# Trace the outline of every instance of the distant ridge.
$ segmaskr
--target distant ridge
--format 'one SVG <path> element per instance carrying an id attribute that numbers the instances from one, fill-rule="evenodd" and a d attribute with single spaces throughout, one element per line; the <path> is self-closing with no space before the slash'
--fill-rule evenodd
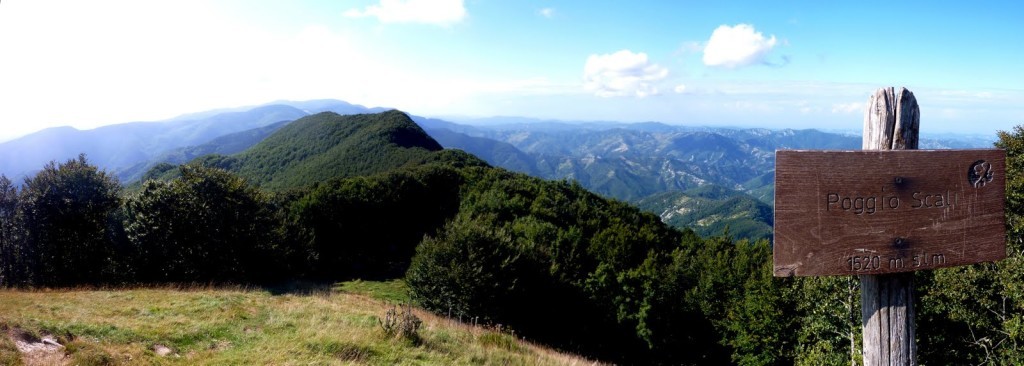
<path id="1" fill-rule="evenodd" d="M 266 126 L 277 122 L 299 118 L 306 115 L 301 109 L 283 105 L 270 105 L 237 112 L 220 113 L 204 118 L 176 121 L 150 122 L 135 122 L 110 125 L 88 130 L 79 130 L 69 127 L 51 128 L 0 144 L 0 173 L 17 180 L 34 172 L 50 161 L 60 161 L 72 158 L 83 153 L 87 155 L 91 163 L 110 171 L 124 170 L 152 159 L 172 149 L 202 144 L 224 135 Z"/>
<path id="2" fill-rule="evenodd" d="M 373 114 L 340 115 L 333 112 L 324 112 L 304 117 L 289 123 L 250 148 L 236 155 L 208 155 L 197 158 L 196 163 L 225 169 L 236 173 L 265 188 L 276 189 L 298 188 L 333 179 L 370 175 L 433 162 L 467 165 L 487 165 L 475 157 L 458 151 L 444 150 L 440 144 L 428 135 L 405 113 L 395 110 Z"/>
<path id="3" fill-rule="evenodd" d="M 258 143 L 292 121 L 282 121 L 270 125 L 221 136 L 200 145 L 177 148 L 166 152 L 153 159 L 141 162 L 129 168 L 115 172 L 123 183 L 130 183 L 140 180 L 144 174 L 158 164 L 182 164 L 202 156 L 211 154 L 228 155 L 239 153 Z"/>

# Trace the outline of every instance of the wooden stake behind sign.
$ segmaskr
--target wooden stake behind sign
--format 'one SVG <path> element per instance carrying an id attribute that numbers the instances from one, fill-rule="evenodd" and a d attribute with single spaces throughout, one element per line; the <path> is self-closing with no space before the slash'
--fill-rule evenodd
<path id="1" fill-rule="evenodd" d="M 882 365 L 916 365 L 915 316 L 913 304 L 913 272 L 902 273 L 860 276 L 863 332 L 863 358 L 865 366 Z M 903 150 L 918 149 L 920 111 L 915 96 L 908 90 L 901 87 L 899 93 L 895 95 L 893 87 L 878 89 L 870 98 L 865 115 L 862 150 Z"/>
<path id="2" fill-rule="evenodd" d="M 920 113 L 916 100 L 911 92 L 901 87 L 898 93 L 891 87 L 877 90 L 869 99 L 864 124 L 863 152 L 777 151 L 774 260 L 775 276 L 860 274 L 863 330 L 863 356 L 865 365 L 911 365 L 916 363 L 912 271 L 1002 259 L 1005 255 L 1004 178 L 1005 154 L 1002 150 L 895 151 L 917 149 Z"/>

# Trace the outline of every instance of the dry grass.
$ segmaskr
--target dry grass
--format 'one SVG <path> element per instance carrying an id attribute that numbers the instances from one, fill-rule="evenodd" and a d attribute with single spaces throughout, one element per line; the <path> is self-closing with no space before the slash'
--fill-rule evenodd
<path id="1" fill-rule="evenodd" d="M 417 309 L 412 310 L 423 322 L 417 344 L 402 339 L 385 336 L 378 323 L 391 306 L 385 301 L 354 293 L 334 291 L 275 295 L 263 290 L 193 288 L 189 289 L 151 288 L 114 290 L 52 290 L 36 291 L 0 290 L 0 329 L 15 329 L 56 335 L 64 344 L 67 364 L 98 365 L 253 365 L 429 364 L 516 365 L 589 365 L 593 362 L 517 340 L 509 335 L 463 324 Z M 0 364 L 16 364 L 19 356 L 9 337 L 0 337 Z M 167 356 L 158 355 L 157 350 L 165 347 L 171 351 Z"/>

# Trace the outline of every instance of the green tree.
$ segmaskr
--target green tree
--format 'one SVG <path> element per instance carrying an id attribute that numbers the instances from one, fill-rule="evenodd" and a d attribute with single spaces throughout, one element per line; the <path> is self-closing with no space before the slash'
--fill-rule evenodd
<path id="1" fill-rule="evenodd" d="M 1012 132 L 998 131 L 999 140 L 994 144 L 998 148 L 1005 149 L 1007 157 L 1006 164 L 1006 198 L 1005 205 L 1007 226 L 1008 254 L 1012 256 L 1021 256 L 1024 251 L 1024 126 L 1015 126 Z"/>
<path id="2" fill-rule="evenodd" d="M 515 269 L 519 256 L 513 245 L 511 234 L 505 230 L 495 228 L 485 221 L 462 217 L 446 225 L 444 230 L 435 237 L 427 237 L 419 247 L 405 278 L 413 290 L 413 297 L 423 306 L 459 317 L 482 317 L 486 322 L 504 320 L 500 317 L 506 309 L 503 304 L 513 292 L 517 291 Z"/>
<path id="3" fill-rule="evenodd" d="M 1005 204 L 1007 240 L 1007 258 L 997 263 L 985 263 L 918 273 L 915 279 L 919 285 L 920 303 L 918 334 L 921 341 L 920 360 L 925 363 L 944 364 L 990 364 L 1013 365 L 1024 363 L 1024 127 L 1016 126 L 1011 132 L 1000 131 L 995 146 L 1006 150 L 1006 199 Z"/>
<path id="4" fill-rule="evenodd" d="M 325 281 L 352 278 L 393 278 L 402 276 L 408 268 L 416 247 L 426 235 L 434 235 L 458 210 L 459 189 L 463 179 L 457 170 L 440 166 L 426 166 L 378 175 L 332 180 L 314 187 L 292 205 L 292 217 L 302 230 L 297 245 L 309 249 L 314 274 Z"/>
<path id="5" fill-rule="evenodd" d="M 674 280 L 681 283 L 676 286 L 683 289 L 684 308 L 691 308 L 700 312 L 700 318 L 692 323 L 701 327 L 704 334 L 714 334 L 713 339 L 697 339 L 695 343 L 705 345 L 699 349 L 703 354 L 697 363 L 718 363 L 731 362 L 744 365 L 792 364 L 796 355 L 798 325 L 794 281 L 790 279 L 780 279 L 772 277 L 770 244 L 766 241 L 749 242 L 745 240 L 735 242 L 727 234 L 701 240 L 687 239 L 674 256 Z M 717 342 L 723 349 L 716 349 L 703 342 Z"/>
<path id="6" fill-rule="evenodd" d="M 52 161 L 33 177 L 26 179 L 22 192 L 20 213 L 24 227 L 26 254 L 33 268 L 34 282 L 41 285 L 62 286 L 86 283 L 91 284 L 104 282 L 113 276 L 115 251 L 110 244 L 109 218 L 120 204 L 120 186 L 114 177 L 88 163 L 84 154 L 59 165 Z"/>
<path id="7" fill-rule="evenodd" d="M 731 263 L 731 270 L 738 274 L 734 297 L 727 305 L 726 316 L 723 321 L 724 335 L 723 342 L 733 349 L 733 361 L 741 365 L 792 365 L 795 357 L 794 348 L 796 341 L 796 301 L 791 278 L 777 279 L 773 277 L 771 250 L 767 241 L 763 240 L 753 243 L 743 240 L 734 244 L 735 251 Z"/>
<path id="8" fill-rule="evenodd" d="M 239 177 L 219 169 L 188 165 L 179 167 L 182 176 L 169 182 L 147 181 L 139 192 L 131 196 L 125 204 L 125 231 L 129 241 L 135 249 L 140 279 L 144 281 L 259 281 L 278 274 L 273 235 L 277 227 L 265 195 Z"/>
<path id="9" fill-rule="evenodd" d="M 0 175 L 0 286 L 8 286 L 21 283 L 24 279 L 25 268 L 21 263 L 22 250 L 18 235 L 19 226 L 16 222 L 16 212 L 19 200 L 17 187 L 4 175 Z"/>
<path id="10" fill-rule="evenodd" d="M 707 284 L 714 276 L 698 268 L 711 252 L 699 251 L 706 246 L 705 241 L 690 230 L 683 233 L 679 246 L 670 253 L 670 264 L 649 269 L 656 276 L 645 283 L 645 299 L 640 312 L 640 330 L 652 351 L 658 354 L 657 358 L 677 364 L 726 364 L 730 362 L 730 351 L 721 343 L 722 338 L 713 317 L 706 313 L 725 305 L 703 297 L 709 295 L 701 283 Z M 730 272 L 722 269 L 721 273 Z M 722 249 L 729 250 L 724 245 Z"/>
<path id="11" fill-rule="evenodd" d="M 796 309 L 799 316 L 798 346 L 796 348 L 796 364 L 809 366 L 816 365 L 835 365 L 842 364 L 859 365 L 864 361 L 861 354 L 862 344 L 862 331 L 860 303 L 859 280 L 854 276 L 830 276 L 826 277 L 806 277 L 798 279 L 794 285 L 798 301 Z"/>

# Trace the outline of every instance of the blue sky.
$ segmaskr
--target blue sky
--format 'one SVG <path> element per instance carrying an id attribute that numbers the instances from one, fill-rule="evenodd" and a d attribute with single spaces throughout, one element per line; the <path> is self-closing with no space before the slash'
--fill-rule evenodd
<path id="1" fill-rule="evenodd" d="M 520 116 L 563 120 L 658 121 L 672 124 L 840 130 L 859 130 L 867 96 L 880 86 L 905 86 L 914 91 L 922 107 L 922 132 L 992 133 L 1024 123 L 1024 7 L 1019 2 L 765 1 L 734 2 L 648 1 L 371 0 L 343 1 L 177 1 L 173 2 L 40 0 L 2 0 L 0 10 L 0 140 L 52 126 L 69 125 L 84 129 L 112 123 L 163 119 L 189 112 L 286 100 L 332 98 L 372 106 L 395 107 L 418 115 L 448 117 Z"/>

